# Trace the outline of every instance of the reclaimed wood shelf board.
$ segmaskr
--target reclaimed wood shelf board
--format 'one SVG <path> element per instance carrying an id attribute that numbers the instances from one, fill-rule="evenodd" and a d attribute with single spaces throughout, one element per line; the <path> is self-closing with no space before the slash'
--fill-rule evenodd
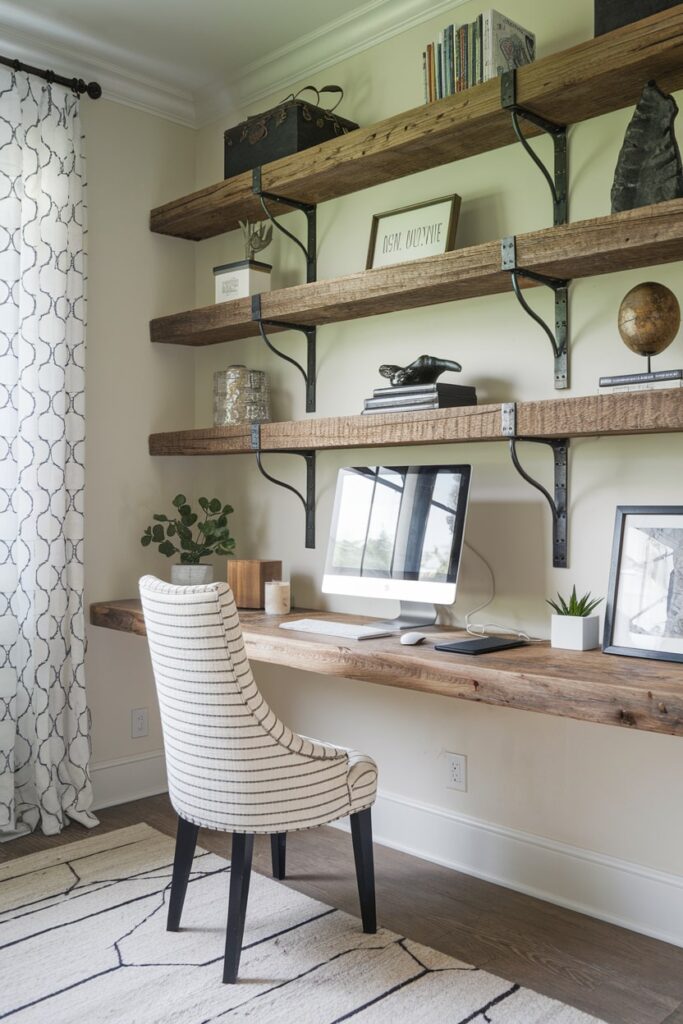
<path id="1" fill-rule="evenodd" d="M 239 612 L 249 659 L 342 678 L 354 679 L 427 693 L 594 722 L 683 736 L 683 665 L 606 655 L 598 651 L 576 652 L 551 649 L 548 644 L 539 644 L 473 657 L 435 652 L 433 643 L 456 638 L 459 631 L 437 627 L 427 629 L 428 639 L 418 648 L 402 648 L 396 636 L 360 642 L 281 630 L 278 624 L 285 619 L 325 617 L 325 613 L 299 610 L 281 618 L 250 611 Z M 145 627 L 139 600 L 99 602 L 90 606 L 91 624 L 145 636 Z M 355 621 L 359 618 L 327 613 L 330 619 Z"/>
<path id="2" fill-rule="evenodd" d="M 430 168 L 511 144 L 515 139 L 508 112 L 501 108 L 499 79 L 494 79 L 445 99 L 404 112 L 321 145 L 263 166 L 262 189 L 296 201 L 319 203 Z M 665 92 L 683 87 L 683 3 L 648 18 L 548 56 L 517 70 L 517 102 L 553 123 L 570 125 L 634 104 L 647 80 L 654 79 Z M 205 239 L 238 227 L 238 220 L 264 218 L 258 197 L 253 194 L 251 172 L 235 176 L 152 210 L 149 227 L 156 232 L 194 240 Z M 539 134 L 537 129 L 525 125 L 528 135 Z"/>
<path id="3" fill-rule="evenodd" d="M 502 429 L 502 405 L 488 405 L 415 412 L 312 418 L 301 421 L 263 423 L 260 428 L 261 451 L 284 451 L 387 447 L 481 441 L 508 440 Z M 516 436 L 549 438 L 630 435 L 634 434 L 683 432 L 683 389 L 673 389 L 521 402 L 516 404 Z M 201 455 L 242 454 L 252 452 L 250 424 L 237 426 L 200 428 L 149 435 L 149 450 L 151 455 Z"/>
<path id="4" fill-rule="evenodd" d="M 497 240 L 414 261 L 360 272 L 341 278 L 314 282 L 261 294 L 262 318 L 309 325 L 320 325 L 457 300 L 511 291 L 510 273 L 501 270 L 501 244 Z M 552 277 L 574 279 L 675 261 L 683 258 L 683 198 L 616 214 L 536 231 L 516 236 L 517 265 Z M 152 342 L 200 346 L 258 336 L 258 326 L 252 319 L 250 298 L 241 298 L 156 319 L 149 324 Z"/>

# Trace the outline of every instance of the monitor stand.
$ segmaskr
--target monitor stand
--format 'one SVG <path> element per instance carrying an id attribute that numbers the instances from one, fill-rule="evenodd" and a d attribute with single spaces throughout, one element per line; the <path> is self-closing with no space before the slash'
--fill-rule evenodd
<path id="1" fill-rule="evenodd" d="M 382 620 L 371 624 L 379 628 L 389 628 L 395 631 L 417 629 L 436 624 L 437 610 L 433 604 L 418 602 L 400 601 L 400 613 L 395 619 Z"/>

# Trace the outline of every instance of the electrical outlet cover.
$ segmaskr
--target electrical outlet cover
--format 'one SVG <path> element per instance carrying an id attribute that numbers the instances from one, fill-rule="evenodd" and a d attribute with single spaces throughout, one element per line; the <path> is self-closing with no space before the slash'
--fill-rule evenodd
<path id="1" fill-rule="evenodd" d="M 447 772 L 447 780 L 446 784 L 447 788 L 453 789 L 464 792 L 467 791 L 467 759 L 466 755 L 450 752 L 446 752 Z"/>

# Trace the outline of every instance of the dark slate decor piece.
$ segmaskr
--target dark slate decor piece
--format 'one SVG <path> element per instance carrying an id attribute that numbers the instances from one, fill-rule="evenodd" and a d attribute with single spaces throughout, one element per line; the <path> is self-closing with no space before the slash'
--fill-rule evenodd
<path id="1" fill-rule="evenodd" d="M 436 382 L 441 374 L 447 371 L 459 372 L 462 368 L 460 364 L 454 361 L 427 355 L 422 355 L 405 367 L 392 364 L 384 364 L 378 369 L 381 376 L 390 379 L 391 385 L 395 387 L 399 386 L 423 384 L 432 384 Z"/>
<path id="2" fill-rule="evenodd" d="M 664 94 L 652 80 L 644 88 L 628 127 L 617 164 L 611 195 L 613 213 L 665 201 L 683 196 L 683 167 L 673 125 L 679 109 L 672 96 Z"/>
<path id="3" fill-rule="evenodd" d="M 642 19 L 677 5 L 680 0 L 594 0 L 594 35 L 597 36 Z"/>

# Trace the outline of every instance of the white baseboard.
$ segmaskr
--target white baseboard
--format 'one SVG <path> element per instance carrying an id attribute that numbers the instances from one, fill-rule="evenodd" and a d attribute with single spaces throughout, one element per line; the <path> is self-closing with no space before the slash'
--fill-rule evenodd
<path id="1" fill-rule="evenodd" d="M 381 790 L 373 812 L 374 841 L 412 855 L 679 946 L 683 946 L 683 878 L 522 831 L 511 829 Z M 94 810 L 165 792 L 167 785 L 163 750 L 93 764 Z M 348 831 L 348 819 L 335 825 Z"/>
<path id="2" fill-rule="evenodd" d="M 92 811 L 158 794 L 167 791 L 167 783 L 164 754 L 163 749 L 92 764 L 91 768 L 94 796 Z"/>
<path id="3" fill-rule="evenodd" d="M 427 860 L 679 946 L 683 946 L 683 877 L 659 871 L 528 833 L 500 826 L 387 792 L 380 792 L 373 813 L 373 829 L 376 842 Z M 348 828 L 347 822 L 340 822 L 339 827 Z"/>

